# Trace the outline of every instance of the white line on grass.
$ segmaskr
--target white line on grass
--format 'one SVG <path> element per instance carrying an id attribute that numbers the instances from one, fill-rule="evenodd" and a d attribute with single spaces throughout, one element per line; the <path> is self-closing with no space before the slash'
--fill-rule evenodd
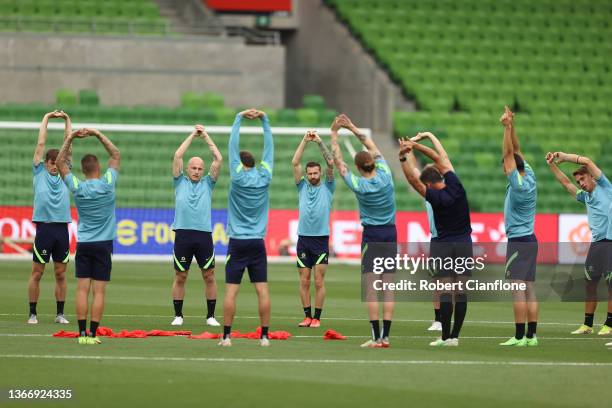
<path id="1" fill-rule="evenodd" d="M 132 314 L 105 314 L 104 317 L 128 317 L 151 318 L 159 318 L 172 319 L 172 316 L 168 315 L 154 315 Z M 508 324 L 512 325 L 516 322 L 504 321 L 467 320 L 463 323 L 486 324 Z M 366 318 L 329 317 L 325 315 L 325 320 L 344 321 L 366 321 Z M 400 322 L 431 323 L 432 319 L 394 319 L 395 322 Z M 574 326 L 578 325 L 575 323 L 553 322 L 538 322 L 538 325 L 553 325 Z M 303 316 L 273 316 L 274 319 L 279 320 L 298 320 L 303 319 Z M 235 316 L 234 319 L 260 319 L 260 316 Z M 26 316 L 26 314 L 20 313 L 0 313 L 0 316 Z M 184 318 L 203 318 L 203 315 L 184 315 Z M 38 314 L 38 316 L 50 316 L 55 317 L 55 314 Z M 71 315 L 65 315 L 69 317 Z"/>
<path id="2" fill-rule="evenodd" d="M 298 364 L 302 363 L 317 364 L 359 364 L 392 365 L 474 365 L 515 366 L 555 366 L 578 367 L 612 367 L 612 363 L 584 362 L 557 362 L 535 361 L 497 361 L 443 360 L 389 360 L 337 359 L 311 359 L 243 358 L 171 357 L 136 356 L 127 356 L 55 355 L 13 354 L 0 354 L 0 358 L 33 359 L 88 360 L 109 360 L 132 361 L 174 361 L 197 362 L 240 363 L 265 363 Z"/>
<path id="3" fill-rule="evenodd" d="M 537 337 L 541 340 L 546 340 L 608 340 L 609 338 L 581 336 L 576 336 L 572 337 Z M 19 333 L 0 333 L 0 337 L 51 337 L 51 334 L 31 333 L 33 334 Z M 407 335 L 409 336 L 395 335 L 391 337 L 394 339 L 430 339 L 436 336 L 433 334 L 428 336 L 424 335 Z M 509 336 L 461 336 L 461 339 L 507 339 Z M 323 335 L 292 335 L 291 338 L 312 339 L 322 339 Z M 347 335 L 346 338 L 369 338 L 372 336 L 364 335 Z M 174 337 L 187 337 L 185 336 L 171 336 Z"/>

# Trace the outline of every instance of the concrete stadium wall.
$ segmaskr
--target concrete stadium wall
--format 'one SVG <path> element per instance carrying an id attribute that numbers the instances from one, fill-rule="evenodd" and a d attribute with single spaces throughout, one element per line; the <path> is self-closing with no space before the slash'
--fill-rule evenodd
<path id="1" fill-rule="evenodd" d="M 377 133 L 392 133 L 392 112 L 397 109 L 414 110 L 414 105 L 403 97 L 399 89 L 380 68 L 373 59 L 351 35 L 347 28 L 338 20 L 333 12 L 319 0 L 300 0 L 296 3 L 299 26 L 297 31 L 286 38 L 287 54 L 287 104 L 293 107 L 300 106 L 302 95 L 312 93 L 323 95 L 327 103 L 335 109 L 346 113 L 357 121 L 359 125 L 372 128 Z"/>
<path id="2" fill-rule="evenodd" d="M 228 106 L 255 106 L 277 108 L 284 106 L 285 90 L 285 49 L 281 46 L 247 46 L 240 40 L 216 38 L 180 39 L 164 39 L 22 34 L 0 34 L 0 82 L 2 86 L 0 102 L 34 102 L 53 103 L 57 89 L 64 88 L 76 90 L 90 88 L 98 90 L 102 105 L 179 105 L 181 94 L 186 91 L 212 91 L 224 94 Z"/>

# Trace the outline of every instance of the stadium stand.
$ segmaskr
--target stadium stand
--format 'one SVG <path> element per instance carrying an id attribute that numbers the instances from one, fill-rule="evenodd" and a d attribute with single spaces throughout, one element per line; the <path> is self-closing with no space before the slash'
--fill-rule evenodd
<path id="1" fill-rule="evenodd" d="M 401 87 L 406 95 L 415 100 L 418 108 L 416 112 L 395 112 L 394 121 L 395 136 L 411 135 L 426 128 L 437 133 L 448 147 L 469 192 L 473 209 L 483 211 L 501 211 L 505 183 L 499 163 L 502 130 L 497 121 L 505 103 L 517 111 L 517 130 L 523 141 L 523 150 L 541 180 L 538 212 L 580 211 L 580 207 L 563 197 L 564 192 L 555 185 L 543 160 L 546 151 L 560 148 L 578 151 L 595 159 L 609 172 L 612 167 L 609 151 L 612 118 L 612 67 L 609 57 L 612 53 L 612 6 L 607 1 L 565 0 L 470 0 L 460 1 L 378 0 L 326 0 L 339 17 Z"/>
<path id="2" fill-rule="evenodd" d="M 151 0 L 104 0 L 100 1 L 84 0 L 0 0 L 0 8 L 2 12 L 0 19 L 0 31 L 48 32 L 71 33 L 87 33 L 119 35 L 125 34 L 134 35 L 167 35 L 170 31 L 168 21 L 160 15 L 157 4 Z"/>

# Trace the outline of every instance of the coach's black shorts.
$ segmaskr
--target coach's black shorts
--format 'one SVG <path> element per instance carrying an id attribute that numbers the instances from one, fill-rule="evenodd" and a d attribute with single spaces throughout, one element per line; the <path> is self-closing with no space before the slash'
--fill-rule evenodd
<path id="1" fill-rule="evenodd" d="M 52 257 L 54 262 L 61 263 L 69 263 L 69 236 L 67 223 L 36 223 L 36 234 L 33 249 L 33 262 L 44 264 L 48 263 Z"/>
<path id="2" fill-rule="evenodd" d="M 387 268 L 379 261 L 384 258 L 396 258 L 397 254 L 397 231 L 395 225 L 380 225 L 378 226 L 364 225 L 363 230 L 361 246 L 361 257 L 362 273 L 376 272 L 377 274 L 384 273 L 391 273 L 395 272 L 395 267 L 391 268 Z"/>
<path id="3" fill-rule="evenodd" d="M 113 241 L 109 240 L 107 241 L 85 242 L 77 242 L 75 261 L 76 278 L 88 278 L 100 281 L 110 281 L 112 265 Z"/>
<path id="4" fill-rule="evenodd" d="M 328 264 L 329 248 L 329 236 L 299 236 L 296 248 L 297 263 L 296 263 L 298 268 L 305 268 L 312 269 L 313 265 Z"/>
<path id="5" fill-rule="evenodd" d="M 603 240 L 592 242 L 589 249 L 585 263 L 585 280 L 590 281 L 599 282 L 602 276 L 612 285 L 612 276 L 610 275 L 612 270 L 612 241 L 604 239 Z"/>
<path id="6" fill-rule="evenodd" d="M 450 277 L 471 276 L 471 269 L 465 266 L 465 259 L 469 258 L 473 258 L 473 253 L 472 240 L 470 234 L 446 237 L 442 239 L 438 238 L 431 241 L 429 257 L 433 258 L 428 261 L 432 268 L 431 272 L 432 276 L 441 278 L 446 277 Z"/>
<path id="7" fill-rule="evenodd" d="M 258 283 L 267 282 L 267 258 L 265 244 L 263 239 L 240 239 L 230 238 L 225 268 L 226 274 L 226 283 L 235 284 L 240 284 L 244 273 L 245 267 L 248 271 L 249 277 L 252 283 Z"/>
<path id="8" fill-rule="evenodd" d="M 214 247 L 211 232 L 200 231 L 196 230 L 184 230 L 180 229 L 175 231 L 175 235 L 173 255 L 173 266 L 176 271 L 184 272 L 189 270 L 194 255 L 200 269 L 213 269 L 215 265 Z"/>
<path id="9" fill-rule="evenodd" d="M 532 234 L 533 235 L 511 238 L 508 239 L 506 254 L 506 259 L 505 278 L 511 280 L 529 281 L 531 282 L 535 281 L 538 252 L 538 244 L 536 236 Z"/>

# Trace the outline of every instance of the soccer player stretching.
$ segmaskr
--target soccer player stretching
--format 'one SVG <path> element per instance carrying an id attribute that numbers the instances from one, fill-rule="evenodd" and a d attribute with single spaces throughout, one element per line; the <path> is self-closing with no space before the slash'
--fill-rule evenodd
<path id="1" fill-rule="evenodd" d="M 463 258 L 472 257 L 471 230 L 469 207 L 465 190 L 456 174 L 449 158 L 441 143 L 431 132 L 420 133 L 411 139 L 400 140 L 400 160 L 404 174 L 414 189 L 429 202 L 433 210 L 435 226 L 438 235 L 436 240 L 431 242 L 430 253 L 431 258 Z M 467 295 L 460 291 L 440 291 L 440 316 L 442 327 L 442 337 L 430 343 L 431 346 L 457 346 L 459 336 L 467 310 Z M 419 178 L 405 156 L 413 150 L 417 150 L 433 160 L 434 164 L 425 166 Z M 443 283 L 455 282 L 461 280 L 470 275 L 469 269 L 460 274 L 449 268 L 442 268 L 435 272 L 436 278 Z M 434 146 L 435 150 L 415 142 L 428 137 Z M 454 323 L 451 331 L 451 321 L 454 310 Z"/>
<path id="2" fill-rule="evenodd" d="M 222 157 L 217 147 L 202 125 L 196 125 L 194 130 L 180 146 L 175 153 L 173 161 L 173 172 L 175 195 L 175 215 L 172 227 L 175 232 L 174 250 L 173 254 L 175 275 L 172 292 L 175 315 L 171 325 L 178 326 L 183 325 L 183 316 L 182 309 L 185 290 L 185 284 L 191 262 L 194 256 L 201 270 L 205 285 L 205 295 L 207 307 L 206 324 L 210 326 L 220 326 L 214 316 L 216 303 L 217 287 L 214 272 L 215 262 L 214 245 L 212 239 L 211 210 L 212 206 L 212 192 L 218 177 L 222 161 Z M 183 155 L 195 138 L 202 138 L 207 144 L 213 157 L 213 161 L 210 166 L 208 175 L 203 177 L 205 165 L 203 159 L 199 157 L 192 157 L 188 162 L 186 171 L 187 175 L 183 174 Z"/>
<path id="3" fill-rule="evenodd" d="M 46 153 L 44 163 L 42 158 L 46 142 L 48 121 L 52 118 L 62 118 L 65 122 L 64 138 L 68 138 L 72 131 L 70 117 L 62 111 L 54 111 L 44 115 L 39 132 L 38 141 L 34 153 L 33 164 L 34 207 L 32 220 L 36 225 L 36 234 L 33 249 L 33 256 L 32 273 L 28 284 L 29 306 L 29 324 L 38 324 L 36 308 L 40 291 L 39 285 L 46 265 L 52 257 L 54 262 L 55 282 L 56 314 L 55 323 L 69 324 L 64 315 L 64 307 L 67 288 L 65 273 L 67 264 L 69 260 L 69 240 L 68 225 L 71 221 L 69 192 L 58 173 L 56 161 L 59 150 L 50 148 Z M 70 150 L 67 154 L 67 161 L 71 160 Z"/>
<path id="4" fill-rule="evenodd" d="M 332 124 L 331 129 L 332 150 L 335 164 L 348 187 L 354 192 L 358 202 L 361 222 L 363 226 L 363 232 L 361 245 L 362 251 L 362 263 L 367 269 L 369 255 L 367 253 L 369 243 L 384 243 L 385 249 L 394 249 L 388 256 L 394 257 L 397 252 L 397 235 L 395 223 L 396 210 L 393 180 L 390 169 L 373 140 L 362 133 L 351 121 L 346 115 L 339 115 Z M 394 308 L 394 300 L 391 293 L 383 293 L 383 329 L 381 334 L 380 327 L 378 301 L 372 301 L 371 296 L 365 296 L 371 325 L 372 338 L 361 346 L 374 348 L 389 347 L 389 338 Z M 356 153 L 354 160 L 360 176 L 355 175 L 349 171 L 343 159 L 338 140 L 338 131 L 342 128 L 351 131 L 368 150 Z M 369 284 L 373 274 L 371 270 L 363 270 L 364 275 L 363 280 L 369 289 Z"/>
<path id="5" fill-rule="evenodd" d="M 534 233 L 537 194 L 536 177 L 531 167 L 524 160 L 520 150 L 520 145 L 516 135 L 513 120 L 513 114 L 507 106 L 500 120 L 504 127 L 503 146 L 503 169 L 509 183 L 506 192 L 504 211 L 505 228 L 508 239 L 507 248 L 505 277 L 513 283 L 522 283 L 526 285 L 526 290 L 513 291 L 513 304 L 515 327 L 515 336 L 499 345 L 506 346 L 537 346 L 538 342 L 536 334 L 538 315 L 538 305 L 534 285 L 536 270 L 538 247 L 537 239 Z M 527 333 L 525 338 L 525 324 L 527 320 Z"/>
<path id="6" fill-rule="evenodd" d="M 612 243 L 612 232 L 609 227 L 612 215 L 612 184 L 592 160 L 587 157 L 560 152 L 546 154 L 546 160 L 555 177 L 576 200 L 586 205 L 589 225 L 592 235 L 592 239 L 585 263 L 585 280 L 586 290 L 584 323 L 571 334 L 592 334 L 594 317 L 597 304 L 597 286 L 602 276 L 608 283 L 608 300 L 607 319 L 599 331 L 598 335 L 608 335 L 612 333 L 612 262 L 610 262 L 610 254 Z M 563 162 L 574 163 L 582 166 L 573 172 L 573 177 L 580 188 L 576 187 L 556 165 Z"/>
<path id="7" fill-rule="evenodd" d="M 434 290 L 433 297 L 434 319 L 431 325 L 427 330 L 430 331 L 441 331 L 442 329 L 440 318 L 440 309 L 439 292 Z M 433 210 L 429 202 L 424 201 L 428 220 L 428 222 L 431 238 L 430 242 L 436 242 L 437 238 L 437 232 L 434 217 Z M 409 162 L 407 166 L 402 166 L 402 171 L 412 171 L 415 179 L 419 178 L 421 173 L 417 166 L 416 158 L 415 158 L 413 150 L 403 156 Z"/>
<path id="8" fill-rule="evenodd" d="M 297 266 L 300 277 L 300 295 L 305 316 L 299 327 L 320 327 L 320 321 L 325 295 L 324 277 L 327 268 L 329 252 L 329 222 L 335 185 L 333 173 L 333 157 L 317 133 L 308 131 L 300 143 L 294 155 L 292 162 L 294 178 L 298 189 L 299 205 L 299 214 L 297 251 Z M 316 162 L 310 162 L 306 164 L 306 178 L 302 177 L 301 159 L 305 148 L 308 142 L 313 142 L 318 145 L 327 164 L 326 179 L 325 183 L 321 183 L 321 165 Z M 314 268 L 315 292 L 315 313 L 312 317 L 310 291 L 311 273 Z"/>
<path id="9" fill-rule="evenodd" d="M 228 234 L 230 238 L 226 263 L 226 288 L 224 302 L 224 333 L 219 346 L 231 346 L 230 333 L 236 307 L 236 299 L 245 267 L 257 293 L 261 326 L 260 346 L 270 346 L 268 335 L 270 315 L 270 302 L 267 278 L 267 258 L 264 239 L 268 220 L 269 196 L 269 186 L 272 178 L 274 151 L 272 135 L 267 115 L 261 111 L 250 109 L 237 114 L 231 132 L 229 144 L 229 152 L 231 183 L 229 192 L 228 219 Z M 255 160 L 252 153 L 239 150 L 240 127 L 243 117 L 251 120 L 259 118 L 262 123 L 264 138 L 263 158 L 259 167 L 255 167 Z"/>
<path id="10" fill-rule="evenodd" d="M 120 152 L 110 140 L 96 129 L 79 129 L 71 134 L 64 142 L 57 159 L 58 170 L 68 188 L 73 194 L 78 213 L 77 244 L 75 263 L 77 282 L 76 309 L 79 331 L 78 344 L 97 344 L 102 343 L 95 334 L 103 314 L 105 290 L 111 274 L 112 264 L 113 240 L 116 236 L 115 199 L 115 190 L 120 162 Z M 81 159 L 81 167 L 86 180 L 80 180 L 72 174 L 66 160 L 74 138 L 82 138 L 92 136 L 99 140 L 109 154 L 108 169 L 101 174 L 100 163 L 95 155 L 87 154 Z M 94 292 L 91 306 L 90 335 L 86 336 L 86 322 L 88 311 L 88 300 L 90 289 Z"/>

